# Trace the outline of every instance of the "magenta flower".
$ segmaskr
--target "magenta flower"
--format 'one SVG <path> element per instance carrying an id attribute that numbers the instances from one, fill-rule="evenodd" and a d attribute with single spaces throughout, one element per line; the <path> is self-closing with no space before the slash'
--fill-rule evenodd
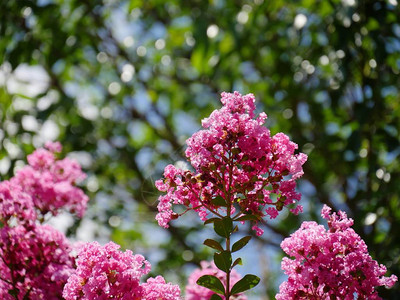
<path id="1" fill-rule="evenodd" d="M 385 277 L 386 267 L 377 263 L 369 254 L 366 244 L 352 228 L 353 220 L 347 218 L 346 214 L 340 210 L 338 214 L 331 213 L 331 209 L 325 205 L 321 212 L 322 217 L 328 220 L 328 232 L 323 226 L 313 222 L 303 222 L 300 229 L 287 238 L 281 243 L 281 247 L 292 259 L 285 257 L 282 262 L 282 268 L 288 276 L 288 280 L 280 285 L 280 293 L 276 296 L 276 300 L 297 299 L 336 299 L 353 300 L 356 294 L 358 299 L 381 299 L 374 288 L 381 286 L 392 287 L 397 280 L 397 276 Z"/>
<path id="2" fill-rule="evenodd" d="M 224 286 L 226 287 L 226 274 L 222 271 L 217 268 L 213 262 L 201 261 L 201 269 L 195 269 L 189 277 L 188 279 L 188 283 L 186 287 L 186 300 L 209 300 L 215 293 L 209 289 L 196 284 L 196 282 L 201 276 L 206 275 L 213 275 L 220 279 Z M 232 286 L 242 278 L 239 273 L 234 270 L 230 274 L 230 286 Z M 230 299 L 241 300 L 247 300 L 246 296 L 242 294 L 238 294 L 230 297 Z M 225 299 L 225 297 L 222 298 Z"/>
<path id="3" fill-rule="evenodd" d="M 136 300 L 140 299 L 149 300 L 157 299 L 164 300 L 178 300 L 180 291 L 178 286 L 165 283 L 164 279 L 160 276 L 154 279 L 149 279 L 147 283 L 143 284 L 140 283 L 141 278 L 149 272 L 151 267 L 148 261 L 141 255 L 134 255 L 129 249 L 124 252 L 119 251 L 120 246 L 111 242 L 102 247 L 96 242 L 86 244 L 79 249 L 76 272 L 69 278 L 67 283 L 64 288 L 63 297 L 67 300 L 90 299 L 107 299 Z"/>
<path id="4" fill-rule="evenodd" d="M 143 298 L 141 299 L 148 300 L 176 300 L 180 299 L 180 290 L 178 286 L 170 283 L 166 283 L 164 278 L 162 276 L 158 276 L 155 278 L 149 278 L 146 283 L 140 284 L 143 289 Z"/>
<path id="5" fill-rule="evenodd" d="M 49 212 L 53 215 L 57 215 L 60 209 L 64 208 L 72 213 L 76 213 L 79 217 L 83 216 L 89 199 L 80 188 L 76 187 L 75 184 L 87 177 L 82 171 L 80 165 L 75 161 L 65 158 L 58 161 L 53 153 L 61 151 L 61 145 L 58 143 L 46 143 L 46 147 L 51 150 L 38 149 L 28 156 L 28 165 L 19 170 L 11 180 L 13 184 L 21 186 L 23 191 L 31 196 L 34 205 L 43 217 Z"/>
<path id="6" fill-rule="evenodd" d="M 5 226 L 7 226 L 15 220 L 19 223 L 33 223 L 36 219 L 36 214 L 34 209 L 32 200 L 31 196 L 26 193 L 22 191 L 21 187 L 8 181 L 2 181 L 0 184 L 0 222 Z"/>
<path id="7" fill-rule="evenodd" d="M 297 147 L 285 134 L 281 133 L 271 136 L 269 130 L 262 125 L 267 117 L 263 112 L 255 119 L 255 97 L 251 94 L 242 96 L 239 92 L 232 93 L 222 93 L 221 101 L 224 106 L 220 110 L 216 110 L 206 119 L 202 123 L 204 129 L 195 133 L 187 141 L 186 155 L 195 171 L 182 170 L 170 165 L 165 168 L 164 179 L 156 181 L 156 187 L 167 194 L 160 196 L 158 208 L 159 212 L 156 218 L 160 226 L 167 227 L 169 222 L 179 216 L 172 209 L 172 205 L 183 205 L 188 210 L 195 210 L 204 222 L 213 215 L 220 217 L 226 215 L 226 211 L 230 212 L 235 220 L 241 216 L 251 214 L 260 220 L 264 217 L 275 218 L 284 207 L 289 207 L 292 212 L 296 214 L 303 209 L 297 205 L 301 195 L 295 191 L 296 184 L 295 180 L 303 175 L 302 166 L 308 158 L 304 153 L 294 154 Z M 262 230 L 255 226 L 257 234 L 262 235 Z"/>
<path id="8" fill-rule="evenodd" d="M 55 300 L 61 298 L 64 285 L 74 269 L 74 258 L 70 256 L 71 247 L 67 239 L 62 233 L 47 225 L 38 225 L 32 224 L 28 226 L 19 225 L 11 228 L 6 226 L 0 229 L 0 298 L 7 300 L 15 299 L 14 295 L 21 299 L 42 299 Z"/>
<path id="9" fill-rule="evenodd" d="M 44 215 L 49 212 L 53 215 L 57 214 L 59 210 L 65 207 L 71 211 L 76 211 L 79 216 L 83 215 L 88 198 L 81 189 L 75 187 L 75 182 L 85 177 L 77 163 L 68 159 L 56 160 L 54 153 L 61 151 L 61 145 L 57 143 L 47 143 L 46 146 L 53 151 L 39 149 L 27 157 L 29 165 L 23 168 L 9 181 L 0 182 L 0 299 L 61 299 L 64 286 L 69 276 L 73 273 L 75 265 L 75 258 L 70 255 L 72 249 L 65 235 L 48 225 L 40 225 L 38 221 L 44 222 Z"/>

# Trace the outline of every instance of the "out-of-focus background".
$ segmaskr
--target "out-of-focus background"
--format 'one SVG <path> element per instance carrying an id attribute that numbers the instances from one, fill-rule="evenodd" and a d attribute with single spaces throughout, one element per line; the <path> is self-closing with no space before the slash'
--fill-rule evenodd
<path id="1" fill-rule="evenodd" d="M 297 217 L 284 214 L 265 227 L 266 233 L 261 239 L 253 239 L 250 249 L 243 254 L 245 266 L 239 272 L 253 272 L 262 278 L 262 284 L 251 293 L 253 299 L 273 299 L 279 285 L 285 278 L 279 270 L 282 253 L 278 244 L 305 220 L 320 220 L 319 211 L 323 203 L 346 211 L 355 221 L 354 228 L 366 242 L 373 258 L 389 267 L 389 274 L 400 275 L 400 95 L 400 12 L 398 0 L 377 1 L 361 0 L 304 0 L 300 1 L 266 0 L 142 0 L 80 0 L 0 1 L 0 179 L 4 180 L 25 163 L 25 156 L 48 140 L 59 140 L 64 146 L 64 152 L 80 161 L 89 177 L 82 185 L 91 198 L 88 214 L 80 221 L 68 215 L 60 215 L 55 223 L 72 238 L 105 242 L 111 239 L 136 253 L 143 253 L 153 263 L 153 274 L 163 274 L 168 280 L 178 282 L 184 287 L 187 274 L 202 260 L 211 258 L 212 253 L 198 242 L 212 233 L 211 229 L 198 233 L 202 225 L 194 213 L 174 222 L 168 230 L 160 229 L 154 220 L 158 194 L 153 185 L 167 164 L 184 161 L 185 140 L 200 127 L 200 120 L 221 106 L 218 95 L 223 91 L 252 92 L 256 95 L 258 111 L 265 111 L 269 116 L 267 124 L 273 134 L 284 131 L 310 156 L 305 166 L 305 174 L 298 187 L 303 194 L 304 213 Z M 393 290 L 379 290 L 383 299 L 397 299 L 400 291 L 398 283 Z"/>

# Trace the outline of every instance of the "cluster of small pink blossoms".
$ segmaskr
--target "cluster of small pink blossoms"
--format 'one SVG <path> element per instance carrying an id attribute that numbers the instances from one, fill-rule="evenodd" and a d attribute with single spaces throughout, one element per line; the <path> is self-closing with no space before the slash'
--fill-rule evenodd
<path id="1" fill-rule="evenodd" d="M 84 178 L 84 175 L 76 162 L 66 159 L 57 161 L 53 152 L 60 152 L 62 146 L 58 143 L 47 143 L 46 147 L 50 150 L 38 149 L 28 157 L 29 165 L 20 170 L 16 176 L 7 181 L 0 182 L 0 299 L 61 299 L 63 288 L 69 276 L 74 272 L 75 258 L 70 255 L 72 247 L 65 235 L 48 225 L 42 225 L 44 215 L 49 212 L 54 215 L 65 206 L 69 209 L 76 210 L 79 215 L 83 215 L 88 198 L 80 189 L 74 186 L 75 181 Z"/>
<path id="2" fill-rule="evenodd" d="M 0 298 L 5 300 L 20 299 L 44 299 L 48 300 L 65 299 L 81 299 L 178 300 L 180 293 L 179 287 L 166 282 L 161 276 L 150 278 L 147 282 L 140 284 L 139 279 L 150 271 L 150 264 L 140 255 L 133 255 L 131 251 L 120 252 L 118 245 L 110 243 L 103 247 L 97 243 L 87 244 L 80 249 L 76 270 L 76 260 L 71 254 L 73 249 L 67 238 L 60 232 L 48 225 L 43 225 L 45 215 L 57 215 L 60 210 L 64 208 L 82 217 L 85 211 L 88 198 L 81 189 L 75 186 L 76 182 L 85 178 L 78 163 L 69 159 L 57 160 L 54 153 L 61 151 L 61 145 L 57 143 L 46 143 L 46 149 L 39 149 L 27 157 L 29 165 L 23 168 L 9 181 L 0 182 Z"/>
<path id="3" fill-rule="evenodd" d="M 296 205 L 302 195 L 295 191 L 296 180 L 303 175 L 302 166 L 308 158 L 304 153 L 294 154 L 298 144 L 292 143 L 285 134 L 281 133 L 271 136 L 269 130 L 263 125 L 267 116 L 263 112 L 255 119 L 255 99 L 252 94 L 242 95 L 238 92 L 232 93 L 222 93 L 222 108 L 213 112 L 210 117 L 202 121 L 203 130 L 196 132 L 187 141 L 186 155 L 195 172 L 179 169 L 170 164 L 165 168 L 164 179 L 156 181 L 156 187 L 167 194 L 160 196 L 158 208 L 159 213 L 156 217 L 160 226 L 167 227 L 170 220 L 180 216 L 172 211 L 172 205 L 184 205 L 189 210 L 196 210 L 203 221 L 207 220 L 212 214 L 222 216 L 228 210 L 231 214 L 235 214 L 235 205 L 239 207 L 240 211 L 236 211 L 237 217 L 246 214 L 252 214 L 260 219 L 264 217 L 275 218 L 284 207 L 289 207 L 292 212 L 296 214 L 302 210 L 302 206 Z M 258 235 L 262 235 L 262 230 L 255 226 Z M 219 202 L 222 196 L 224 203 Z"/>
<path id="4" fill-rule="evenodd" d="M 14 227 L 4 226 L 0 231 L 0 299 L 8 300 L 17 299 L 13 296 L 17 296 L 20 299 L 44 299 L 53 300 L 60 299 L 63 287 L 67 280 L 74 270 L 74 258 L 70 256 L 71 248 L 68 240 L 63 234 L 52 227 L 48 225 L 30 224 L 32 225 L 18 225 Z"/>
<path id="5" fill-rule="evenodd" d="M 150 271 L 150 263 L 141 255 L 133 255 L 131 251 L 127 250 L 125 252 L 119 251 L 120 246 L 111 242 L 103 246 L 99 245 L 96 241 L 92 243 L 88 243 L 79 249 L 77 261 L 77 268 L 74 274 L 69 278 L 67 283 L 64 288 L 63 296 L 66 300 L 95 299 L 101 300 L 109 299 L 132 300 L 176 300 L 180 299 L 180 290 L 178 286 L 167 282 L 160 276 L 148 279 L 146 283 L 140 283 L 140 279 Z"/>
<path id="6" fill-rule="evenodd" d="M 8 226 L 14 223 L 31 223 L 35 221 L 37 216 L 34 208 L 31 196 L 28 194 L 23 192 L 20 186 L 13 183 L 9 181 L 2 181 L 0 184 L 0 221 L 4 226 Z M 12 222 L 14 218 L 16 222 Z"/>
<path id="7" fill-rule="evenodd" d="M 220 279 L 220 280 L 226 289 L 226 274 L 222 271 L 217 268 L 213 262 L 201 261 L 201 269 L 195 269 L 191 274 L 188 279 L 188 283 L 186 287 L 186 300 L 209 300 L 215 293 L 209 289 L 201 286 L 196 283 L 199 278 L 204 275 L 213 275 Z M 232 286 L 241 279 L 241 275 L 234 270 L 230 274 L 230 286 Z M 230 299 L 239 300 L 247 300 L 246 296 L 242 294 L 236 294 L 238 295 L 231 296 Z M 223 300 L 226 298 L 222 296 Z"/>
<path id="8" fill-rule="evenodd" d="M 276 296 L 276 300 L 297 299 L 319 299 L 323 300 L 336 299 L 353 300 L 356 294 L 358 299 L 381 299 L 374 288 L 381 286 L 392 287 L 397 280 L 397 276 L 385 277 L 386 267 L 377 263 L 369 254 L 366 244 L 352 228 L 353 220 L 348 218 L 344 212 L 332 213 L 330 208 L 325 205 L 321 212 L 321 216 L 328 221 L 329 231 L 325 230 L 324 226 L 319 225 L 315 222 L 303 222 L 300 229 L 284 240 L 281 244 L 281 248 L 294 259 L 283 258 L 282 268 L 288 276 L 288 280 L 280 285 L 280 293 Z"/>
<path id="9" fill-rule="evenodd" d="M 66 158 L 59 160 L 56 159 L 55 153 L 60 152 L 62 148 L 60 142 L 52 143 L 50 142 L 45 144 L 48 150 L 42 148 L 38 149 L 28 156 L 28 165 L 19 170 L 11 180 L 13 183 L 22 187 L 23 191 L 31 195 L 34 205 L 43 217 L 49 212 L 53 215 L 57 215 L 60 209 L 64 208 L 73 213 L 76 213 L 79 217 L 83 216 L 89 199 L 80 188 L 76 187 L 75 184 L 87 177 L 82 171 L 80 166 L 76 161 Z"/>

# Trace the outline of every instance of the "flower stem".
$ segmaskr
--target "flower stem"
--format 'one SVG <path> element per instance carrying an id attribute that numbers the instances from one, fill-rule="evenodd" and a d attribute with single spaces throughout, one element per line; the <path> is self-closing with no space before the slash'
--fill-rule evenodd
<path id="1" fill-rule="evenodd" d="M 230 294 L 230 275 L 231 269 L 229 269 L 227 273 L 226 271 L 226 284 L 225 299 L 228 300 L 229 300 Z M 230 236 L 226 238 L 226 251 L 227 251 L 231 252 L 230 245 Z"/>

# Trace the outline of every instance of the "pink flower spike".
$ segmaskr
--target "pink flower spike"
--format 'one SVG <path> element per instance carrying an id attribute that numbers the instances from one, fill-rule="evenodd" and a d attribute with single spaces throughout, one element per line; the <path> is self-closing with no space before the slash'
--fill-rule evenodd
<path id="1" fill-rule="evenodd" d="M 146 283 L 144 283 L 141 285 L 143 289 L 143 300 L 180 300 L 180 290 L 178 285 L 174 285 L 170 283 L 166 283 L 164 278 L 162 276 L 158 276 L 155 278 L 149 278 Z"/>
<path id="2" fill-rule="evenodd" d="M 61 149 L 61 145 L 57 142 L 55 143 L 46 143 L 46 145 L 51 151 L 43 149 L 38 149 L 28 156 L 28 165 L 19 170 L 11 180 L 12 184 L 16 185 L 21 187 L 23 192 L 31 196 L 35 209 L 43 216 L 49 213 L 53 215 L 57 215 L 61 209 L 65 209 L 81 217 L 83 216 L 89 199 L 80 188 L 75 185 L 87 176 L 82 172 L 81 167 L 76 161 L 66 158 L 59 160 L 55 158 L 54 153 Z"/>
<path id="3" fill-rule="evenodd" d="M 276 300 L 297 299 L 336 299 L 353 300 L 356 294 L 358 299 L 381 299 L 376 292 L 376 287 L 381 286 L 392 287 L 397 280 L 396 276 L 385 277 L 386 267 L 377 263 L 369 254 L 366 244 L 352 228 L 353 220 L 347 218 L 345 212 L 332 213 L 328 206 L 324 205 L 321 214 L 323 218 L 328 220 L 329 231 L 315 222 L 303 222 L 300 228 L 288 238 L 281 243 L 281 247 L 291 258 L 285 257 L 282 261 L 282 268 L 289 279 L 280 285 L 280 292 L 276 296 Z"/>
<path id="4" fill-rule="evenodd" d="M 120 246 L 111 242 L 103 246 L 95 242 L 86 244 L 79 249 L 76 272 L 70 276 L 67 283 L 64 288 L 63 296 L 66 300 L 85 299 L 107 299 L 113 298 L 118 299 L 142 299 L 143 291 L 140 285 L 140 279 L 150 271 L 150 264 L 140 255 L 133 255 L 131 251 L 123 252 L 119 251 Z"/>
<path id="5" fill-rule="evenodd" d="M 47 299 L 52 300 L 61 299 L 62 294 L 62 290 L 68 278 L 74 272 L 74 258 L 70 255 L 71 247 L 66 237 L 60 232 L 48 225 L 43 225 L 31 224 L 27 226 L 20 225 L 11 228 L 7 226 L 0 229 L 0 279 L 0 299 L 10 300 L 15 298 L 9 294 L 9 290 L 14 289 L 18 289 L 18 299 L 23 299 L 25 295 L 29 295 L 29 299 Z M 14 287 L 9 283 L 15 282 Z"/>
<path id="6" fill-rule="evenodd" d="M 141 255 L 134 255 L 129 249 L 124 252 L 119 250 L 120 246 L 112 242 L 102 246 L 96 242 L 84 244 L 79 250 L 78 257 L 76 262 L 77 266 L 75 273 L 70 276 L 67 283 L 64 288 L 63 297 L 67 300 L 115 299 L 128 300 L 180 300 L 180 291 L 178 286 L 170 283 L 166 283 L 163 277 L 149 278 L 146 283 L 141 284 L 140 279 L 149 272 L 151 268 L 150 263 Z"/>
<path id="7" fill-rule="evenodd" d="M 16 185 L 9 181 L 2 181 L 0 184 L 0 222 L 6 226 L 10 226 L 13 218 L 17 219 L 20 224 L 28 224 L 33 223 L 36 219 L 36 212 L 35 212 L 32 199 L 29 194 L 23 192 L 20 186 Z"/>
<path id="8" fill-rule="evenodd" d="M 253 94 L 242 95 L 238 92 L 230 93 L 223 92 L 221 96 L 222 108 L 212 112 L 210 116 L 202 121 L 203 130 L 196 132 L 186 141 L 187 147 L 185 154 L 192 167 L 193 171 L 178 169 L 171 165 L 165 167 L 164 178 L 156 182 L 156 187 L 165 194 L 160 196 L 158 208 L 159 213 L 156 218 L 161 226 L 166 227 L 169 222 L 179 216 L 173 212 L 174 205 L 183 205 L 186 211 L 193 210 L 197 212 L 201 220 L 205 221 L 214 216 L 225 216 L 228 212 L 232 215 L 249 214 L 255 215 L 260 219 L 267 217 L 272 219 L 277 217 L 282 209 L 286 207 L 294 213 L 300 213 L 301 207 L 296 208 L 301 196 L 296 190 L 296 180 L 303 175 L 302 167 L 308 157 L 302 153 L 294 154 L 298 146 L 282 133 L 271 136 L 270 131 L 263 125 L 267 116 L 264 112 L 255 117 L 255 98 Z"/>

